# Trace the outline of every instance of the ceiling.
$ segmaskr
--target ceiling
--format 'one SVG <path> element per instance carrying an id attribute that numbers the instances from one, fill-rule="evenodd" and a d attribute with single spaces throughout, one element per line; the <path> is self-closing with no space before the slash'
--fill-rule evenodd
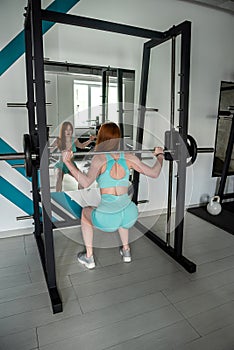
<path id="1" fill-rule="evenodd" d="M 230 13 L 230 14 L 234 15 L 234 0 L 181 0 L 183 1 L 192 3 L 196 3 L 200 5 L 208 7 L 213 8 Z"/>

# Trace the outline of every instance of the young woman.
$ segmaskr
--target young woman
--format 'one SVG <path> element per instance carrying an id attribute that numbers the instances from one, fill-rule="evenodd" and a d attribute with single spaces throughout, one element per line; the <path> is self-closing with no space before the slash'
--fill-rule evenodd
<path id="1" fill-rule="evenodd" d="M 73 135 L 73 127 L 71 123 L 67 121 L 66 121 L 62 123 L 60 130 L 59 136 L 51 146 L 57 148 L 61 151 L 68 150 L 72 150 L 72 152 L 76 152 L 76 148 L 80 148 L 83 149 L 95 140 L 96 136 L 90 136 L 89 140 L 83 143 L 79 142 L 79 140 L 74 138 Z M 64 174 L 71 174 L 69 170 L 62 160 L 61 158 L 59 161 L 55 163 L 56 185 L 56 192 L 61 192 L 62 190 L 62 185 Z M 73 162 L 74 166 L 76 166 L 74 160 Z"/>
<path id="2" fill-rule="evenodd" d="M 87 174 L 82 173 L 72 162 L 72 151 L 63 151 L 63 161 L 71 173 L 75 178 L 84 188 L 88 187 L 96 180 L 100 188 L 101 196 L 101 201 L 97 208 L 91 207 L 86 207 L 82 209 L 81 225 L 83 237 L 86 249 L 86 252 L 78 253 L 78 261 L 90 269 L 95 268 L 95 263 L 93 255 L 93 226 L 105 232 L 112 232 L 118 230 L 122 243 L 122 248 L 119 250 L 124 262 L 130 262 L 131 258 L 130 249 L 128 241 L 128 229 L 133 226 L 137 219 L 138 215 L 138 211 L 136 206 L 131 200 L 128 194 L 129 179 L 130 169 L 133 169 L 140 173 L 153 178 L 157 178 L 160 173 L 164 156 L 162 147 L 155 147 L 154 154 L 158 159 L 152 167 L 145 164 L 134 154 L 120 152 L 111 154 L 112 151 L 118 151 L 120 142 L 120 128 L 114 123 L 110 122 L 102 125 L 98 133 L 96 145 L 96 150 L 110 152 L 109 154 L 97 154 L 92 159 L 91 165 Z"/>

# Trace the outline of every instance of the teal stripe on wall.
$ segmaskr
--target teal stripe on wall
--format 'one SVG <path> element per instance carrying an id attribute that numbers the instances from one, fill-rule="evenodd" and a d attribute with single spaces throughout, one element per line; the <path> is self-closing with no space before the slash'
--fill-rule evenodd
<path id="1" fill-rule="evenodd" d="M 26 213 L 29 215 L 33 215 L 33 201 L 29 198 L 26 196 L 14 186 L 1 176 L 0 177 L 0 194 L 2 195 L 21 209 Z"/>
<path id="2" fill-rule="evenodd" d="M 23 30 L 11 41 L 1 50 L 0 55 L 0 76 L 25 52 L 24 34 L 24 30 Z M 56 11 L 64 13 L 68 12 L 72 7 L 80 1 L 81 0 L 55 0 L 52 4 L 47 7 L 47 10 Z M 55 23 L 44 21 L 43 24 L 43 34 L 45 34 L 54 24 Z"/>
<path id="3" fill-rule="evenodd" d="M 56 202 L 59 204 L 71 214 L 77 218 L 81 218 L 82 207 L 74 200 L 68 195 L 64 192 L 51 192 L 51 198 Z"/>

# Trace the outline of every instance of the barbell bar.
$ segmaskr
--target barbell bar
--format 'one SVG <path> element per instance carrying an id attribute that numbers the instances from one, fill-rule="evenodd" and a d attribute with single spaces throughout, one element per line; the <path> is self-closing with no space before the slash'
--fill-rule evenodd
<path id="1" fill-rule="evenodd" d="M 150 153 L 154 152 L 154 149 L 145 149 L 139 150 L 135 149 L 129 150 L 128 149 L 126 150 L 107 151 L 90 151 L 84 152 L 80 151 L 78 152 L 73 152 L 73 155 L 76 156 L 82 156 L 87 154 L 88 155 L 92 156 L 100 154 L 118 154 L 122 152 L 124 153 L 137 154 Z M 59 152 L 52 152 L 51 155 L 55 156 L 59 156 L 63 153 Z M 173 153 L 173 151 L 168 150 L 164 150 L 164 153 Z"/>
<path id="2" fill-rule="evenodd" d="M 108 151 L 85 151 L 73 152 L 74 157 L 75 156 L 80 156 L 89 155 L 91 156 L 101 154 L 117 154 L 121 152 L 133 154 L 138 154 L 151 153 L 155 151 L 152 149 L 146 149 L 138 150 L 134 149 L 132 150 L 128 150 Z M 0 161 L 5 160 L 5 161 L 10 160 L 25 160 L 26 158 L 25 153 L 7 153 L 5 154 L 0 154 Z M 214 148 L 204 147 L 203 148 L 199 148 L 197 149 L 197 153 L 212 153 L 214 152 Z M 53 152 L 52 151 L 51 156 L 59 156 L 63 153 L 61 152 Z M 36 160 L 38 155 L 31 153 L 31 158 L 32 160 Z M 173 151 L 169 150 L 164 150 L 163 153 L 168 153 L 173 154 Z"/>
<path id="3" fill-rule="evenodd" d="M 32 174 L 33 163 L 39 159 L 39 155 L 33 152 L 32 141 L 31 136 L 25 133 L 23 139 L 24 148 L 24 152 L 18 153 L 12 153 L 0 154 L 0 161 L 20 160 L 24 160 L 24 166 L 26 171 L 26 175 L 31 178 Z M 155 151 L 152 149 L 140 149 L 142 150 L 134 149 L 126 149 L 128 150 L 108 151 L 90 151 L 86 152 L 82 151 L 72 153 L 76 156 L 84 156 L 86 155 L 91 156 L 101 154 L 117 154 L 121 152 L 133 154 L 153 153 Z M 214 148 L 208 147 L 196 148 L 188 146 L 188 150 L 189 156 L 193 160 L 186 164 L 191 165 L 195 161 L 196 157 L 194 157 L 193 152 L 198 153 L 209 153 L 214 152 Z M 176 153 L 174 150 L 164 149 L 163 153 L 165 154 L 165 159 L 169 160 L 173 160 L 172 156 Z M 51 152 L 50 157 L 55 156 L 61 156 L 61 152 Z M 22 163 L 18 166 L 22 168 Z M 17 167 L 15 164 L 14 167 Z"/>
<path id="4" fill-rule="evenodd" d="M 128 150 L 108 151 L 91 151 L 83 152 L 85 151 L 73 152 L 74 157 L 75 156 L 80 156 L 89 155 L 91 156 L 101 154 L 117 154 L 121 152 L 128 153 L 138 154 L 147 153 L 151 153 L 155 151 L 152 149 L 147 149 L 139 150 L 133 149 L 135 150 Z M 3 160 L 7 161 L 8 160 L 25 160 L 26 158 L 25 154 L 23 153 L 8 153 L 4 154 L 0 154 L 0 161 Z M 53 152 L 49 155 L 54 156 L 61 156 L 62 152 Z M 31 153 L 31 157 L 32 161 L 37 159 L 37 155 Z M 168 150 L 164 150 L 163 154 L 164 153 L 173 153 L 172 151 Z"/>
<path id="5" fill-rule="evenodd" d="M 131 150 L 127 150 L 107 151 L 91 151 L 83 152 L 81 151 L 77 152 L 73 152 L 73 155 L 76 156 L 83 156 L 87 154 L 89 157 L 89 155 L 92 156 L 100 154 L 118 154 L 122 152 L 128 154 L 136 154 L 153 153 L 154 151 L 154 149 L 143 149 L 141 150 L 133 149 Z M 208 148 L 203 147 L 205 148 L 197 148 L 197 153 L 212 153 L 214 152 L 214 148 Z M 174 150 L 165 150 L 164 148 L 163 153 L 165 154 L 169 154 L 173 155 L 174 154 Z M 52 151 L 51 156 L 59 156 L 63 153 L 61 152 L 53 152 Z"/>

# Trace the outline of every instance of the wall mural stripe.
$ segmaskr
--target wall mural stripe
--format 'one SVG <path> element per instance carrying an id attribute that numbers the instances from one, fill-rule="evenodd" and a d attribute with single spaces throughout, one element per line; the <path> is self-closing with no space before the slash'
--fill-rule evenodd
<path id="1" fill-rule="evenodd" d="M 0 51 L 0 76 L 13 64 L 23 55 L 25 51 L 24 34 L 24 29 Z M 65 13 L 69 11 L 72 7 L 81 0 L 54 0 L 47 8 L 47 10 L 59 11 Z M 44 35 L 55 23 L 45 21 L 44 20 L 42 30 Z"/>
<path id="2" fill-rule="evenodd" d="M 29 215 L 32 215 L 33 211 L 33 203 L 31 199 L 26 196 L 26 195 L 5 179 L 1 175 L 0 182 L 0 194 L 24 211 Z M 66 210 L 79 219 L 81 216 L 81 211 L 82 209 L 80 205 L 75 201 L 67 194 L 63 192 L 60 193 L 56 192 L 51 192 L 52 198 Z M 17 153 L 14 149 L 1 138 L 0 139 L 0 153 Z M 26 176 L 24 168 L 13 168 L 17 171 L 23 175 L 27 180 L 31 181 L 31 179 Z M 8 160 L 7 163 L 11 165 L 22 164 L 22 160 Z M 57 222 L 57 219 L 53 217 L 52 220 Z"/>
<path id="3" fill-rule="evenodd" d="M 0 177 L 0 194 L 2 195 L 11 202 L 13 203 L 19 208 L 29 215 L 33 215 L 33 201 L 24 194 L 9 182 L 1 176 Z"/>
<path id="4" fill-rule="evenodd" d="M 82 207 L 66 193 L 64 192 L 51 192 L 51 196 L 54 200 L 70 213 L 77 218 L 81 218 Z"/>

